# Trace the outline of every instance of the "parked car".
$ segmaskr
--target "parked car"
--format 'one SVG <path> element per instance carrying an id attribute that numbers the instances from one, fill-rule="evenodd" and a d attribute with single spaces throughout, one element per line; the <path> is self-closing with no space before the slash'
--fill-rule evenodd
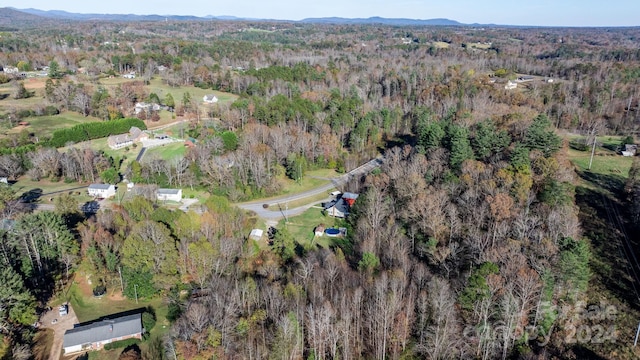
<path id="1" fill-rule="evenodd" d="M 68 314 L 68 308 L 67 304 L 64 304 L 59 307 L 59 314 L 60 316 L 64 316 Z"/>

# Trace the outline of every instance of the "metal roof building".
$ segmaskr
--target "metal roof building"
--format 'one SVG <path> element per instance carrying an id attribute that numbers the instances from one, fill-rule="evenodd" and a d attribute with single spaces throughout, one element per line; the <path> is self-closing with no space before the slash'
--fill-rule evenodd
<path id="1" fill-rule="evenodd" d="M 143 329 L 141 319 L 141 314 L 135 314 L 116 318 L 99 321 L 83 326 L 79 326 L 65 332 L 64 337 L 64 344 L 63 346 L 65 354 L 86 350 L 98 350 L 105 344 L 134 337 L 141 338 Z"/>

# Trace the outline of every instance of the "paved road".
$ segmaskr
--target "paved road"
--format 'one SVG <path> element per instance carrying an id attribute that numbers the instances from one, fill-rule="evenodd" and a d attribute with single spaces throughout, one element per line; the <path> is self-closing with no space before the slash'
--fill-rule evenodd
<path id="1" fill-rule="evenodd" d="M 240 208 L 254 212 L 260 217 L 267 220 L 277 220 L 286 217 L 296 216 L 302 213 L 314 205 L 320 202 L 328 201 L 330 197 L 324 200 L 318 201 L 302 206 L 288 209 L 282 207 L 278 205 L 287 202 L 292 202 L 325 193 L 327 194 L 331 190 L 345 184 L 351 179 L 368 173 L 382 164 L 382 157 L 378 157 L 350 171 L 350 172 L 332 180 L 332 182 L 301 193 L 273 198 L 237 204 Z M 270 206 L 266 209 L 263 207 L 264 203 Z"/>

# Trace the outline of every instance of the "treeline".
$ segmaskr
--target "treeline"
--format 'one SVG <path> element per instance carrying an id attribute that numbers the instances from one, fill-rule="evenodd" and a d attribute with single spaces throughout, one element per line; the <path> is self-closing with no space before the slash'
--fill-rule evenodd
<path id="1" fill-rule="evenodd" d="M 146 125 L 142 120 L 134 118 L 126 118 L 122 119 L 118 119 L 105 122 L 95 122 L 79 124 L 67 129 L 61 129 L 54 131 L 52 137 L 47 143 L 47 145 L 55 148 L 62 147 L 70 143 L 75 143 L 94 139 L 107 137 L 113 135 L 128 133 L 131 127 L 137 127 L 142 130 L 146 130 Z"/>

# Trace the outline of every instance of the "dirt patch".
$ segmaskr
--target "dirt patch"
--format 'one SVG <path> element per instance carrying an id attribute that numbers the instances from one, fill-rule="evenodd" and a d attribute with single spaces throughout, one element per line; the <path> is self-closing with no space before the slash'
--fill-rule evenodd
<path id="1" fill-rule="evenodd" d="M 122 292 L 118 289 L 119 290 L 114 290 L 110 295 L 109 293 L 108 298 L 109 300 L 118 301 L 122 301 L 126 299 L 122 294 Z"/>
<path id="2" fill-rule="evenodd" d="M 29 90 L 42 89 L 45 87 L 46 83 L 46 79 L 40 79 L 30 78 L 23 82 L 25 83 L 24 84 L 25 88 Z"/>
<path id="3" fill-rule="evenodd" d="M 89 276 L 78 274 L 74 279 L 80 290 L 83 297 L 89 297 L 93 296 L 93 290 L 94 284 L 93 286 L 94 281 L 92 280 L 90 276 Z"/>

